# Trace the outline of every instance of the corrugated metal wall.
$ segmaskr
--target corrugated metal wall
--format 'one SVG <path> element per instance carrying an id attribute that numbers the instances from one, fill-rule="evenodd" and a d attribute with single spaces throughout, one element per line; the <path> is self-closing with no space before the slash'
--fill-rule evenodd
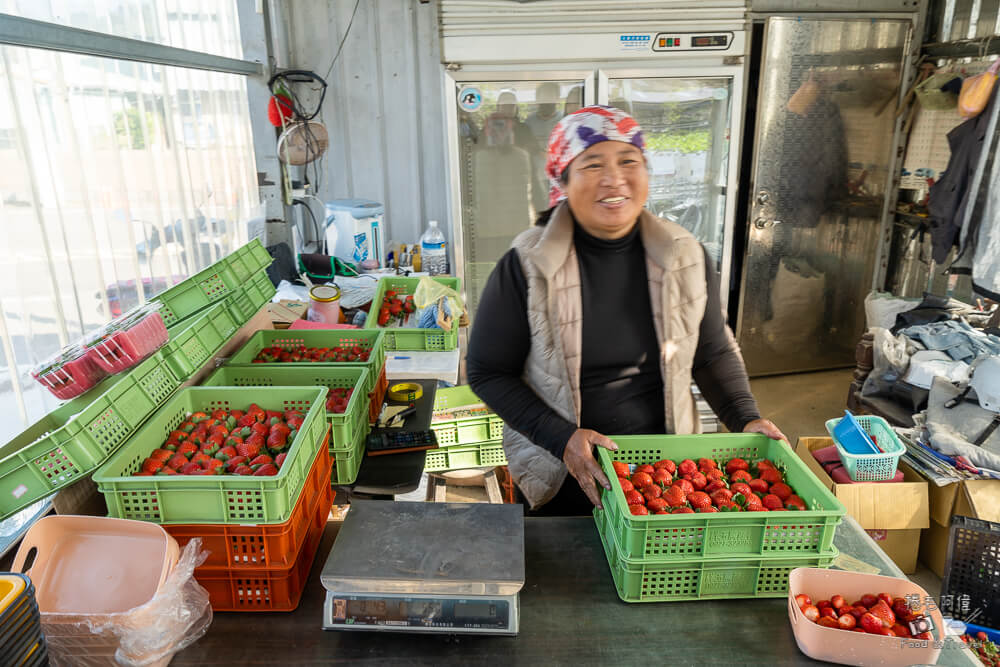
<path id="1" fill-rule="evenodd" d="M 330 142 L 317 195 L 324 200 L 353 197 L 382 201 L 386 207 L 387 241 L 416 242 L 429 219 L 438 219 L 448 234 L 447 178 L 439 39 L 436 2 L 421 4 L 413 0 L 361 0 L 349 35 L 339 59 L 327 78 L 328 88 L 322 116 L 329 130 Z M 297 0 L 288 3 L 292 67 L 313 70 L 325 77 L 349 22 L 357 0 Z"/>

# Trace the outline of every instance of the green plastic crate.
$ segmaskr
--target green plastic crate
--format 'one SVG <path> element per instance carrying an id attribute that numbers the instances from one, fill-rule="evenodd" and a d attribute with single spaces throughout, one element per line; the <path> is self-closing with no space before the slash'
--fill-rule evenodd
<path id="1" fill-rule="evenodd" d="M 327 426 L 324 402 L 328 391 L 325 387 L 189 387 L 180 390 L 115 454 L 93 474 L 93 478 L 106 500 L 111 517 L 150 521 L 156 523 L 273 524 L 287 521 L 319 448 L 324 441 Z M 209 476 L 130 476 L 141 468 L 142 462 L 191 412 L 219 409 L 245 409 L 252 403 L 273 410 L 306 409 L 305 419 L 290 448 L 286 459 L 277 476 L 259 477 L 229 475 Z"/>
<path id="2" fill-rule="evenodd" d="M 472 444 L 503 439 L 503 420 L 489 410 L 477 410 L 475 415 L 459 416 L 447 411 L 483 403 L 468 385 L 450 388 L 438 389 L 435 398 L 431 428 L 435 432 L 439 447 Z"/>
<path id="3" fill-rule="evenodd" d="M 424 471 L 432 472 L 492 466 L 502 466 L 507 464 L 502 442 L 485 442 L 473 445 L 460 445 L 443 448 L 427 450 Z"/>
<path id="4" fill-rule="evenodd" d="M 362 367 L 334 367 L 311 364 L 306 367 L 288 364 L 283 367 L 270 367 L 262 368 L 260 364 L 249 366 L 230 366 L 218 368 L 201 386 L 322 386 L 330 388 L 355 388 L 344 414 L 326 413 L 331 427 L 330 452 L 339 452 L 359 451 L 369 430 L 368 417 L 369 400 L 362 389 L 367 383 L 368 370 Z"/>
<path id="5" fill-rule="evenodd" d="M 331 484 L 336 485 L 349 485 L 355 482 L 365 455 L 364 440 L 362 440 L 362 445 L 360 449 L 348 452 L 335 452 L 331 450 L 330 454 L 333 459 L 333 465 L 331 479 Z"/>
<path id="6" fill-rule="evenodd" d="M 271 256 L 258 240 L 254 239 L 225 257 L 220 261 L 227 265 L 241 284 L 246 282 L 249 278 L 268 267 L 273 260 Z"/>
<path id="7" fill-rule="evenodd" d="M 453 313 L 454 322 L 450 332 L 435 328 L 428 329 L 397 327 L 380 328 L 377 323 L 379 308 L 383 301 L 385 291 L 391 289 L 402 295 L 414 294 L 420 278 L 397 277 L 391 276 L 380 279 L 365 325 L 366 329 L 380 329 L 386 333 L 385 349 L 389 350 L 430 351 L 448 351 L 456 348 L 458 343 L 458 320 L 461 313 Z M 434 280 L 456 291 L 460 290 L 461 281 L 457 278 L 435 276 Z"/>
<path id="8" fill-rule="evenodd" d="M 704 435 L 612 436 L 620 448 L 615 452 L 596 447 L 601 467 L 613 482 L 611 491 L 602 489 L 602 503 L 608 514 L 609 524 L 624 559 L 663 562 L 710 556 L 817 556 L 831 552 L 836 527 L 846 512 L 846 508 L 812 473 L 787 444 L 756 434 L 702 434 Z M 811 509 L 791 512 L 752 512 L 634 516 L 629 512 L 621 486 L 615 482 L 612 460 L 635 464 L 653 463 L 664 458 L 678 462 L 687 458 L 695 460 L 702 457 L 710 458 L 722 464 L 735 457 L 751 459 L 767 458 L 784 468 L 787 482 Z"/>
<path id="9" fill-rule="evenodd" d="M 242 287 L 230 296 L 229 305 L 231 313 L 241 322 L 246 322 L 255 315 L 262 306 L 271 301 L 276 292 L 275 288 L 266 272 L 262 270 L 253 275 Z"/>
<path id="10" fill-rule="evenodd" d="M 242 324 L 233 314 L 231 297 L 207 308 L 184 322 L 169 329 L 170 339 L 163 349 L 167 362 L 176 376 L 186 380 L 203 366 L 206 361 L 229 340 Z"/>
<path id="11" fill-rule="evenodd" d="M 76 481 L 99 465 L 131 436 L 148 416 L 179 387 L 182 381 L 174 374 L 161 349 L 131 370 L 108 378 L 86 393 L 58 407 L 0 448 L 0 520 L 4 519 L 36 501 Z"/>
<path id="12" fill-rule="evenodd" d="M 692 558 L 681 562 L 655 563 L 624 558 L 614 536 L 614 532 L 604 522 L 606 512 L 594 509 L 595 519 L 618 595 L 624 602 L 662 602 L 743 598 L 782 598 L 788 596 L 788 576 L 791 570 L 800 567 L 826 568 L 831 565 L 839 553 L 834 547 L 827 553 L 813 555 L 757 556 L 725 558 Z"/>
<path id="13" fill-rule="evenodd" d="M 370 397 L 381 374 L 385 361 L 384 332 L 361 329 L 331 329 L 329 330 L 263 330 L 254 333 L 247 341 L 227 362 L 225 366 L 249 366 L 261 368 L 348 367 L 364 367 L 369 371 L 364 391 L 365 395 Z M 354 345 L 371 350 L 368 362 L 336 362 L 266 363 L 254 364 L 253 360 L 262 349 L 275 346 L 288 349 L 303 347 L 336 347 L 343 345 Z"/>

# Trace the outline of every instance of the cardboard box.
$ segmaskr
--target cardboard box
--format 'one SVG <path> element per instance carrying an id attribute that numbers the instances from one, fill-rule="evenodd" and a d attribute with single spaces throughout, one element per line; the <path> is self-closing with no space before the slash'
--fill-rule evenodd
<path id="1" fill-rule="evenodd" d="M 267 304 L 266 307 L 271 317 L 272 325 L 274 329 L 288 329 L 297 319 L 306 319 L 308 314 L 308 304 L 302 302 L 287 300 L 281 300 L 280 302 Z"/>
<path id="2" fill-rule="evenodd" d="M 839 484 L 833 481 L 811 453 L 834 444 L 830 437 L 799 438 L 795 451 L 813 473 L 845 506 L 849 515 L 856 519 L 904 573 L 912 573 L 916 567 L 916 558 L 922 530 L 930 526 L 928 482 L 903 462 L 899 466 L 904 475 L 904 481 L 897 483 L 869 483 Z"/>
<path id="3" fill-rule="evenodd" d="M 955 515 L 966 516 L 1000 523 L 1000 480 L 966 480 L 942 487 L 929 483 L 931 507 L 931 524 L 921 537 L 919 553 L 920 560 L 940 577 L 944 576 L 950 531 L 951 516 Z"/>

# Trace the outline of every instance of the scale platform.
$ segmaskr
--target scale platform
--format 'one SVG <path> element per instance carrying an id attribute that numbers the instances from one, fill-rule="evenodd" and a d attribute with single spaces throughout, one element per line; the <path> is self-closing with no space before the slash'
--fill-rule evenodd
<path id="1" fill-rule="evenodd" d="M 320 580 L 327 591 L 324 608 L 323 629 L 346 631 L 384 631 L 453 634 L 517 635 L 519 618 L 518 593 L 524 583 L 524 542 L 522 506 L 479 503 L 440 503 L 358 500 L 353 502 L 323 569 Z"/>

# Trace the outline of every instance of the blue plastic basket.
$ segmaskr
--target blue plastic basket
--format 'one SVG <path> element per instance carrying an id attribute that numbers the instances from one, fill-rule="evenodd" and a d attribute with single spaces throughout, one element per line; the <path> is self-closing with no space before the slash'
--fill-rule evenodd
<path id="1" fill-rule="evenodd" d="M 887 422 L 879 417 L 865 415 L 856 417 L 847 411 L 844 418 L 828 420 L 825 425 L 836 445 L 839 457 L 851 479 L 860 482 L 884 481 L 892 478 L 896 473 L 899 458 L 907 451 L 905 447 Z M 877 442 L 872 442 L 872 435 Z"/>

